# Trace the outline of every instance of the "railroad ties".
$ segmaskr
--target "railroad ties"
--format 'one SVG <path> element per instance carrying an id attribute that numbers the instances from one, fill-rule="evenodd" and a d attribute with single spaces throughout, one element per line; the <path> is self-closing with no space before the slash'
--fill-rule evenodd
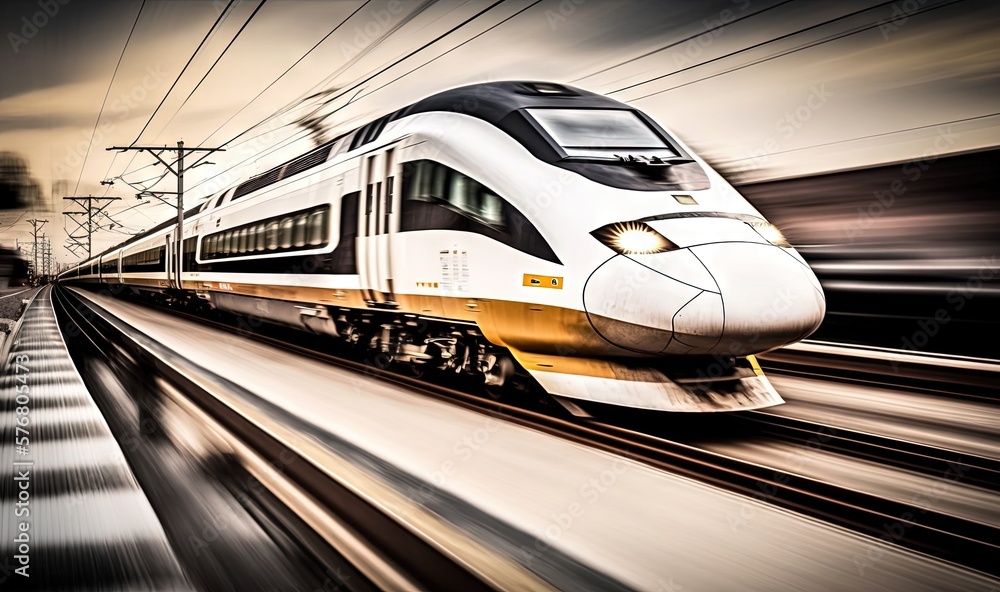
<path id="1" fill-rule="evenodd" d="M 3 373 L 0 379 L 0 540 L 0 586 L 21 589 L 56 590 L 66 589 L 169 590 L 190 589 L 154 511 L 132 473 L 119 446 L 68 354 L 51 303 L 51 287 L 42 289 L 28 307 L 3 348 Z"/>

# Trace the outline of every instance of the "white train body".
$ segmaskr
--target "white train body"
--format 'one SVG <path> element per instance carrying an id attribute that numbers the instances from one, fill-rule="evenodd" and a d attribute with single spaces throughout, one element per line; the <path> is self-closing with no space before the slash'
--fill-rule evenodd
<path id="1" fill-rule="evenodd" d="M 297 159 L 213 197 L 184 218 L 185 255 L 178 282 L 175 227 L 170 222 L 102 255 L 95 274 L 88 262 L 62 278 L 197 295 L 220 308 L 351 339 L 365 339 L 395 360 L 439 364 L 440 335 L 406 332 L 413 319 L 458 327 L 481 341 L 465 363 L 502 383 L 509 371 L 497 361 L 508 353 L 550 393 L 559 397 L 662 410 L 705 411 L 755 408 L 782 402 L 755 365 L 745 369 L 731 361 L 801 340 L 819 326 L 826 308 L 823 292 L 808 265 L 737 191 L 674 136 L 629 106 L 583 91 L 551 84 L 508 82 L 452 89 L 386 116 Z M 696 372 L 686 360 L 698 360 Z"/>

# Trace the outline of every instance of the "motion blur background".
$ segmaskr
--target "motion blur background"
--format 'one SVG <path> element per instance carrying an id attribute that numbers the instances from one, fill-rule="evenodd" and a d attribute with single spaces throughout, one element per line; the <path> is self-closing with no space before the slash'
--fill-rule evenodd
<path id="1" fill-rule="evenodd" d="M 28 220 L 44 220 L 55 269 L 81 257 L 68 249 L 64 196 L 119 196 L 96 222 L 95 253 L 174 215 L 170 201 L 135 194 L 148 190 L 172 191 L 174 180 L 144 154 L 106 152 L 110 145 L 177 143 L 228 148 L 187 176 L 187 206 L 368 120 L 445 88 L 490 80 L 535 79 L 565 83 L 608 95 L 642 109 L 682 138 L 740 189 L 811 262 L 823 282 L 830 303 L 827 319 L 814 338 L 914 350 L 998 358 L 997 324 L 1000 206 L 995 196 L 1000 138 L 1000 4 L 986 1 L 899 0 L 894 2 L 736 1 L 689 2 L 576 0 L 301 2 L 279 0 L 224 2 L 15 0 L 0 6 L 4 42 L 0 48 L 0 247 L 15 248 L 35 243 Z"/>

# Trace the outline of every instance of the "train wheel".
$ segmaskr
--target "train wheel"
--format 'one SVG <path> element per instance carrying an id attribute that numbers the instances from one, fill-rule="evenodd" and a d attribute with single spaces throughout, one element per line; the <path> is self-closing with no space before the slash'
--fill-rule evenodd
<path id="1" fill-rule="evenodd" d="M 484 384 L 486 391 L 493 400 L 499 400 L 507 389 L 508 385 L 515 372 L 515 364 L 508 356 L 498 356 L 495 362 L 492 366 L 484 375 L 485 379 Z"/>

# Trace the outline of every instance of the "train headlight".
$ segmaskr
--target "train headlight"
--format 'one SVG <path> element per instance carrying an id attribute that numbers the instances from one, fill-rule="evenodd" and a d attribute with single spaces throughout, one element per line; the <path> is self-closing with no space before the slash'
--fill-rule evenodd
<path id="1" fill-rule="evenodd" d="M 773 245 L 785 248 L 790 248 L 791 246 L 777 227 L 772 224 L 764 222 L 758 223 L 755 222 L 750 224 L 762 237 Z"/>
<path id="2" fill-rule="evenodd" d="M 643 222 L 626 222 L 607 225 L 590 233 L 601 242 L 618 253 L 626 255 L 633 254 L 650 254 L 673 250 L 678 247 L 674 244 Z"/>

